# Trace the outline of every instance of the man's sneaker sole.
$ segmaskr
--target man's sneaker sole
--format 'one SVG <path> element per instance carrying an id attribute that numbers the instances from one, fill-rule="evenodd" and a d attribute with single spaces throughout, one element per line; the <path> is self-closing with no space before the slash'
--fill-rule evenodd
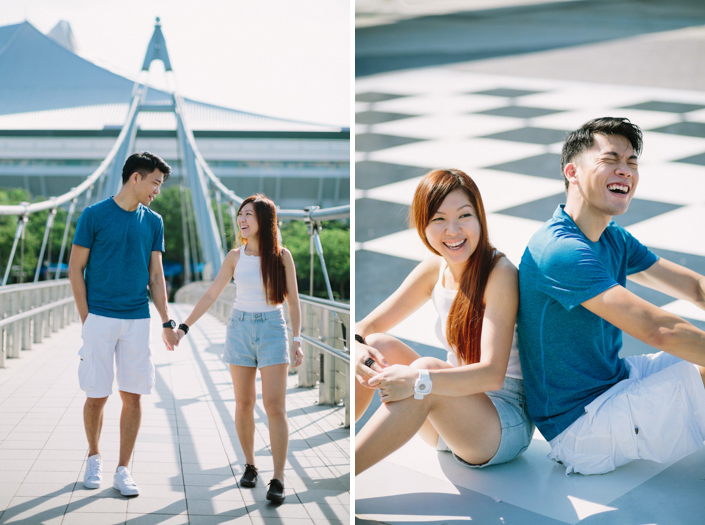
<path id="1" fill-rule="evenodd" d="M 102 482 L 93 482 L 85 480 L 83 482 L 84 487 L 88 489 L 96 489 L 101 487 Z"/>
<path id="2" fill-rule="evenodd" d="M 139 489 L 135 490 L 137 491 L 132 490 L 128 490 L 122 491 L 118 483 L 114 480 L 113 487 L 114 488 L 120 492 L 122 496 L 129 497 L 139 496 Z"/>

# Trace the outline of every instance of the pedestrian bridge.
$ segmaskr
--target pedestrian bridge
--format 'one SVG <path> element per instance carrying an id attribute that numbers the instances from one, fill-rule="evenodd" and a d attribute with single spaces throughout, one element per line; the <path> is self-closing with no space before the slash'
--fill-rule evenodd
<path id="1" fill-rule="evenodd" d="M 30 331 L 39 335 L 28 350 L 19 349 L 19 358 L 8 358 L 0 372 L 0 523 L 65 524 L 112 524 L 319 523 L 349 523 L 350 511 L 350 430 L 346 426 L 346 407 L 342 404 L 320 404 L 318 387 L 300 387 L 297 373 L 288 377 L 287 408 L 290 430 L 290 442 L 285 475 L 286 501 L 278 507 L 265 501 L 266 485 L 271 476 L 272 465 L 266 416 L 261 403 L 257 403 L 255 448 L 260 475 L 260 485 L 254 489 L 240 488 L 237 482 L 244 468 L 244 456 L 239 444 L 233 420 L 235 402 L 229 368 L 221 360 L 226 326 L 216 315 L 206 314 L 172 353 L 163 346 L 159 322 L 152 321 L 151 341 L 157 379 L 153 395 L 142 397 L 143 415 L 142 426 L 129 467 L 142 493 L 134 499 L 123 498 L 112 486 L 111 474 L 118 465 L 120 400 L 116 390 L 107 403 L 100 448 L 104 459 L 104 483 L 99 490 L 86 490 L 82 483 L 87 450 L 82 414 L 85 395 L 79 388 L 77 352 L 81 344 L 81 325 L 72 305 L 58 308 L 54 301 L 43 324 L 40 312 Z M 171 315 L 178 323 L 186 319 L 193 305 L 177 303 L 169 305 Z M 15 335 L 9 337 L 10 342 L 21 340 L 19 324 Z M 257 376 L 258 397 L 262 394 Z M 155 309 L 151 318 L 159 320 Z M 8 341 L 9 328 L 3 339 Z"/>

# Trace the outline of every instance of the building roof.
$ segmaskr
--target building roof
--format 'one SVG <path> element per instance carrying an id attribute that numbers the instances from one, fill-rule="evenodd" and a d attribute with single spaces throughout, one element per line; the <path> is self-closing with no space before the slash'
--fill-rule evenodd
<path id="1" fill-rule="evenodd" d="M 99 131 L 120 129 L 126 118 L 134 84 L 131 80 L 101 67 L 80 56 L 43 34 L 28 22 L 0 27 L 0 131 L 17 130 L 68 130 Z M 329 133 L 349 134 L 350 129 L 271 117 L 222 107 L 185 99 L 186 120 L 194 131 L 240 132 Z M 141 130 L 175 130 L 175 116 L 170 113 L 151 113 L 141 112 L 137 123 Z M 150 87 L 146 102 L 150 104 L 169 104 L 172 95 Z M 70 35 L 70 28 L 63 30 Z"/>

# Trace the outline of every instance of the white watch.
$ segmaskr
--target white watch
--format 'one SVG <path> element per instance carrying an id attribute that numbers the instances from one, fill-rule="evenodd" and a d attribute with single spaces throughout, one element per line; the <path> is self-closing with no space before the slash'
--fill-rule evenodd
<path id="1" fill-rule="evenodd" d="M 299 336 L 296 336 L 292 338 L 293 343 L 294 342 L 297 342 L 301 344 L 303 343 L 303 338 Z"/>
<path id="2" fill-rule="evenodd" d="M 414 387 L 414 399 L 423 399 L 423 397 L 431 392 L 432 388 L 432 380 L 431 382 L 429 371 L 425 369 L 419 369 L 419 376 L 416 381 Z"/>

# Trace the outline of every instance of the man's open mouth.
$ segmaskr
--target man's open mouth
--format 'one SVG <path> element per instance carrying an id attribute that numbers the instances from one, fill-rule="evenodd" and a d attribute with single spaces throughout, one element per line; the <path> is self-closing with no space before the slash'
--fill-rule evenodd
<path id="1" fill-rule="evenodd" d="M 625 194 L 629 193 L 630 189 L 628 185 L 617 183 L 612 183 L 607 186 L 607 188 L 610 192 L 620 194 Z"/>

